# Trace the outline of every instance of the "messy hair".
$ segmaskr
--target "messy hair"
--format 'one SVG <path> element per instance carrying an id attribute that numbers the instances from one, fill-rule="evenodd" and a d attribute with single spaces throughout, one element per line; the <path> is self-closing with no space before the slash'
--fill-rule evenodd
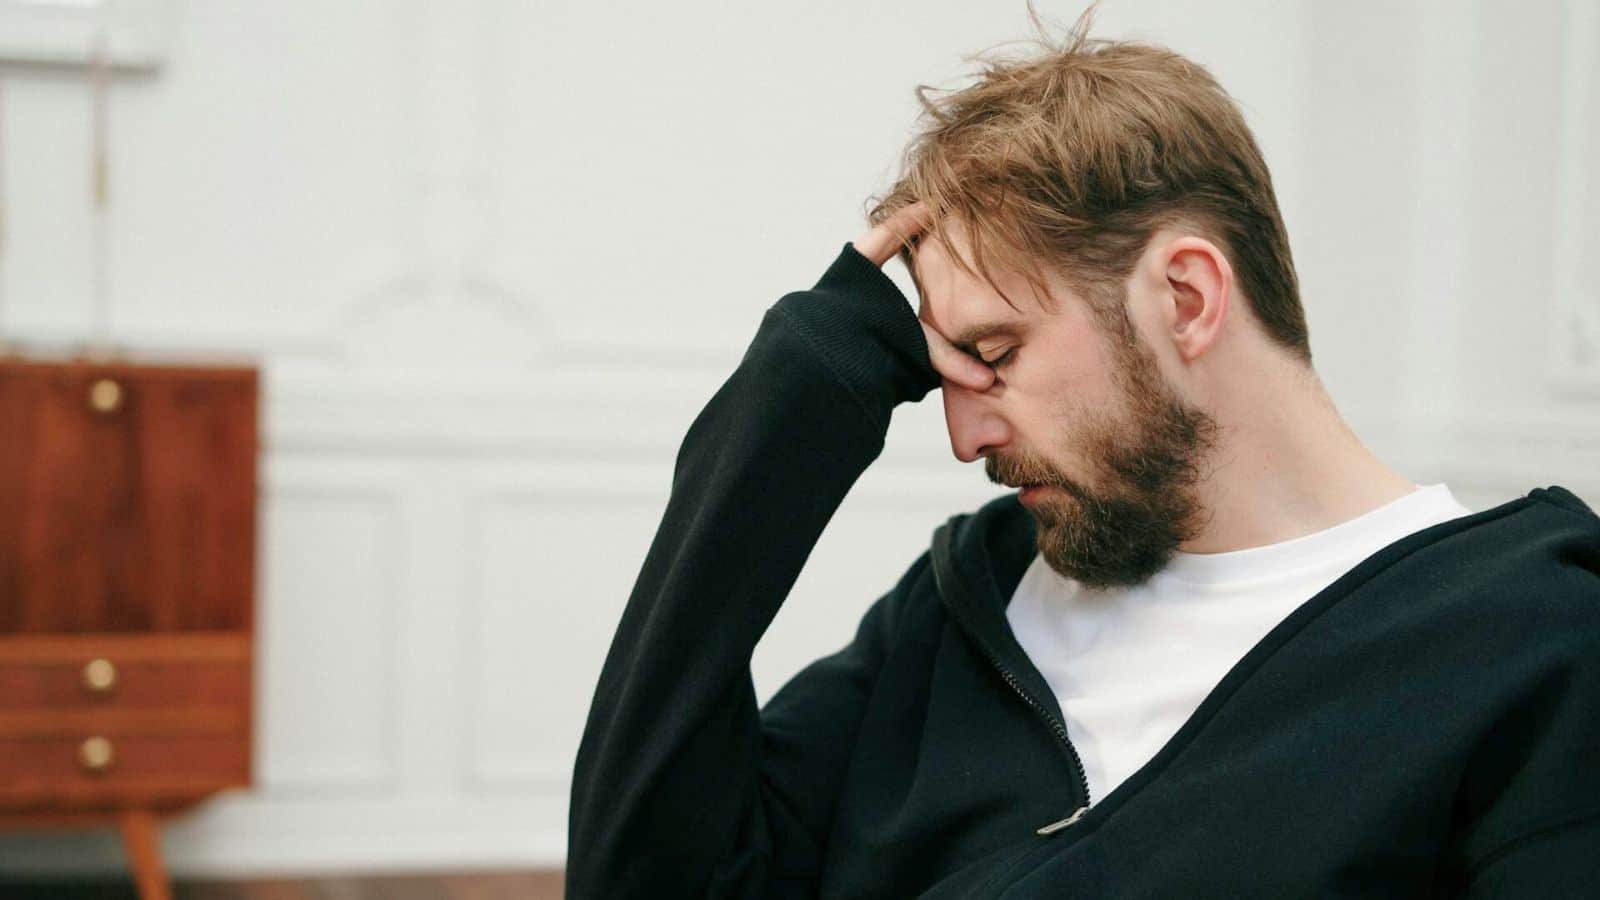
<path id="1" fill-rule="evenodd" d="M 1086 37 L 1097 0 L 1084 11 L 1063 41 L 1052 43 L 1029 0 L 1028 13 L 1044 52 L 1020 59 L 986 58 L 987 50 L 962 59 L 983 64 L 975 83 L 937 98 L 928 84 L 915 89 L 927 126 L 907 145 L 899 179 L 887 194 L 869 199 L 868 219 L 875 225 L 919 199 L 930 209 L 928 232 L 948 248 L 948 220 L 960 221 L 970 242 L 974 265 L 951 253 L 958 268 L 995 286 L 988 260 L 1023 277 L 1039 297 L 1048 298 L 1045 268 L 1086 299 L 1099 320 L 1126 319 L 1123 287 L 1156 229 L 1170 226 L 1212 240 L 1228 258 L 1243 296 L 1268 338 L 1310 368 L 1311 350 L 1288 240 L 1263 154 L 1234 101 L 1207 69 L 1162 46 Z M 901 243 L 900 256 L 909 268 L 915 238 Z"/>

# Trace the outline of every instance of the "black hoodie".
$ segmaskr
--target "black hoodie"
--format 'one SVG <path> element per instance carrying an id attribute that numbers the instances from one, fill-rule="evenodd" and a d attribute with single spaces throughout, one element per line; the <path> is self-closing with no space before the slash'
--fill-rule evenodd
<path id="1" fill-rule="evenodd" d="M 847 243 L 813 289 L 784 295 L 766 314 L 739 366 L 693 421 L 676 459 L 670 499 L 603 664 L 577 757 L 570 803 L 567 898 L 1307 897 L 1600 897 L 1600 520 L 1578 497 L 1557 485 L 1411 534 L 1374 553 L 1288 615 L 1230 669 L 1169 742 L 1105 798 L 1092 798 L 1052 691 L 1011 634 L 1004 608 L 1035 552 L 1033 517 L 1009 494 L 947 521 L 895 585 L 868 607 L 850 644 L 802 669 L 758 710 L 749 661 L 820 535 L 855 481 L 881 451 L 893 408 L 940 385 L 913 309 L 888 276 Z"/>

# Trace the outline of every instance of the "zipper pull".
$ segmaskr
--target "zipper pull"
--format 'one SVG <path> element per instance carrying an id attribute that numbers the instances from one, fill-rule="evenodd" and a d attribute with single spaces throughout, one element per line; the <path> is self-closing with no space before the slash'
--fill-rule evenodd
<path id="1" fill-rule="evenodd" d="M 1077 821 L 1085 814 L 1089 807 L 1083 806 L 1074 811 L 1070 817 L 1049 824 L 1038 829 L 1036 833 L 1042 835 L 1049 835 L 1061 830 L 1073 824 Z"/>

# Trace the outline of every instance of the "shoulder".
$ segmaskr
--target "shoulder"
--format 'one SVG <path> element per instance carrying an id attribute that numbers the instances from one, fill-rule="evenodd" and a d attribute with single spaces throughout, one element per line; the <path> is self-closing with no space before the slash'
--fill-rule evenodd
<path id="1" fill-rule="evenodd" d="M 1392 549 L 1395 557 L 1415 557 L 1442 575 L 1448 573 L 1459 579 L 1542 587 L 1580 595 L 1600 585 L 1600 519 L 1578 496 L 1559 486 L 1537 489 L 1497 506 L 1434 525 L 1400 540 Z"/>
<path id="2" fill-rule="evenodd" d="M 1459 640 L 1477 640 L 1494 650 L 1502 665 L 1512 659 L 1539 660 L 1541 668 L 1589 659 L 1588 666 L 1600 661 L 1600 517 L 1571 491 L 1555 486 L 1537 489 L 1504 504 L 1427 529 L 1440 532 L 1437 540 L 1421 542 L 1404 574 L 1421 592 L 1434 585 L 1449 587 L 1440 594 L 1455 596 L 1445 609 Z"/>
<path id="3" fill-rule="evenodd" d="M 1528 493 L 1527 499 L 1562 509 L 1575 514 L 1595 527 L 1600 529 L 1600 518 L 1588 504 L 1567 488 L 1557 485 L 1553 485 L 1543 488 L 1535 488 Z"/>

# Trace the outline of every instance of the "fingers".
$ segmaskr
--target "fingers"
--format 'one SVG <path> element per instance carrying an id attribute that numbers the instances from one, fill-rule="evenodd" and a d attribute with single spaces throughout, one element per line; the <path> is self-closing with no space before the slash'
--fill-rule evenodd
<path id="1" fill-rule="evenodd" d="M 933 367 L 943 377 L 954 383 L 976 391 L 986 391 L 992 385 L 995 375 L 993 369 L 952 345 L 938 331 L 919 319 L 924 333 Z"/>
<path id="2" fill-rule="evenodd" d="M 921 201 L 916 201 L 897 211 L 853 242 L 858 252 L 880 267 L 910 239 L 919 234 L 928 226 L 928 207 Z M 972 390 L 985 391 L 992 385 L 995 375 L 991 368 L 950 344 L 941 334 L 920 319 L 933 367 L 945 379 Z"/>
<path id="3" fill-rule="evenodd" d="M 857 251 L 880 267 L 890 258 L 896 254 L 903 244 L 926 228 L 928 211 L 924 202 L 917 201 L 899 210 L 858 238 L 853 243 Z"/>

